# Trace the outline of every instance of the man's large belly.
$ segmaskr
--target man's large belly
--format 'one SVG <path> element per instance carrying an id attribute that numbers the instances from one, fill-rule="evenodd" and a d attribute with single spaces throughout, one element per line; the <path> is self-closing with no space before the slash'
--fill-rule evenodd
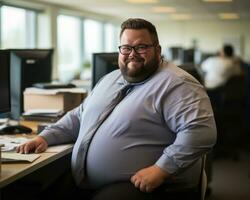
<path id="1" fill-rule="evenodd" d="M 130 137 L 134 134 L 118 135 L 111 135 L 108 133 L 106 134 L 97 132 L 93 139 L 91 143 L 88 151 L 86 163 L 86 167 L 87 181 L 89 186 L 94 187 L 98 187 L 110 183 L 117 181 L 121 181 L 128 180 L 129 182 L 131 176 L 139 170 L 154 164 L 159 158 L 162 154 L 164 149 L 167 146 L 161 141 L 156 141 L 144 139 L 141 137 Z"/>

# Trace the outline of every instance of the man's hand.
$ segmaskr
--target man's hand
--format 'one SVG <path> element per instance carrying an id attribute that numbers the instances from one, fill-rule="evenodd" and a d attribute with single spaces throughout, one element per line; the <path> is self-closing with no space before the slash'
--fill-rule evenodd
<path id="1" fill-rule="evenodd" d="M 140 191 L 145 192 L 152 192 L 152 191 L 163 183 L 166 177 L 170 176 L 169 175 L 166 171 L 163 170 L 159 167 L 155 165 L 149 167 L 138 171 L 136 174 L 131 177 L 131 181 L 135 186 L 136 187 L 140 189 Z"/>
<path id="2" fill-rule="evenodd" d="M 16 150 L 17 153 L 27 154 L 32 152 L 39 153 L 43 152 L 47 149 L 48 145 L 45 139 L 44 139 L 40 136 L 38 136 L 32 140 L 25 143 L 17 147 Z"/>

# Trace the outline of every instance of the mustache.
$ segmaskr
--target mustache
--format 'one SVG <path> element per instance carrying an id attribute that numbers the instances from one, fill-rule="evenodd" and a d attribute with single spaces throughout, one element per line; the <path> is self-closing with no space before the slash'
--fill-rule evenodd
<path id="1" fill-rule="evenodd" d="M 136 62 L 144 62 L 144 59 L 142 58 L 131 57 L 131 58 L 126 59 L 126 64 L 133 61 Z"/>

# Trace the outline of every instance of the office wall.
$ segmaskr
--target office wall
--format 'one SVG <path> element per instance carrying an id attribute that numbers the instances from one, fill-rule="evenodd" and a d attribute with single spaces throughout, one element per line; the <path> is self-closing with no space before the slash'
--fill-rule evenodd
<path id="1" fill-rule="evenodd" d="M 163 54 L 167 47 L 174 46 L 192 47 L 194 39 L 197 43 L 198 48 L 205 52 L 211 52 L 213 53 L 219 50 L 225 41 L 230 41 L 236 46 L 236 53 L 250 63 L 250 30 L 249 21 L 239 20 L 234 20 L 224 21 L 220 20 L 214 21 L 199 21 L 195 20 L 191 21 L 173 21 L 167 20 L 158 22 L 152 21 L 157 27 L 161 44 L 163 48 Z M 94 13 L 80 10 L 65 6 L 58 6 L 54 4 L 35 2 L 30 2 L 30 0 L 12 0 L 13 5 L 16 5 L 44 10 L 46 11 L 38 18 L 39 26 L 38 48 L 47 48 L 56 47 L 57 43 L 56 34 L 56 18 L 59 13 L 66 13 L 83 17 L 90 17 L 95 19 L 112 21 L 116 24 L 120 24 L 122 21 L 111 16 L 106 16 L 99 13 Z M 54 64 L 57 65 L 56 52 L 55 53 L 55 59 Z M 8 2 L 7 0 L 3 0 L 4 2 Z"/>
<path id="2" fill-rule="evenodd" d="M 159 32 L 160 41 L 162 45 L 164 51 L 167 47 L 174 46 L 192 47 L 194 39 L 196 40 L 198 48 L 205 52 L 215 52 L 220 49 L 224 42 L 232 42 L 236 48 L 236 53 L 244 58 L 245 60 L 250 61 L 250 30 L 249 21 L 242 21 L 235 20 L 237 21 L 197 21 L 177 22 L 173 22 L 169 21 L 157 23 L 156 25 Z"/>

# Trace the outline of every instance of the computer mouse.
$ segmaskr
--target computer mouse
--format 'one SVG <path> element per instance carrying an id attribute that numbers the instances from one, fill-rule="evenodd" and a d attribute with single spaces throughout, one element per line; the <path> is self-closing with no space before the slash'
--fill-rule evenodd
<path id="1" fill-rule="evenodd" d="M 21 125 L 8 125 L 0 129 L 0 133 L 3 134 L 14 134 L 25 133 L 27 134 L 32 133 L 32 129 L 28 127 Z"/>

